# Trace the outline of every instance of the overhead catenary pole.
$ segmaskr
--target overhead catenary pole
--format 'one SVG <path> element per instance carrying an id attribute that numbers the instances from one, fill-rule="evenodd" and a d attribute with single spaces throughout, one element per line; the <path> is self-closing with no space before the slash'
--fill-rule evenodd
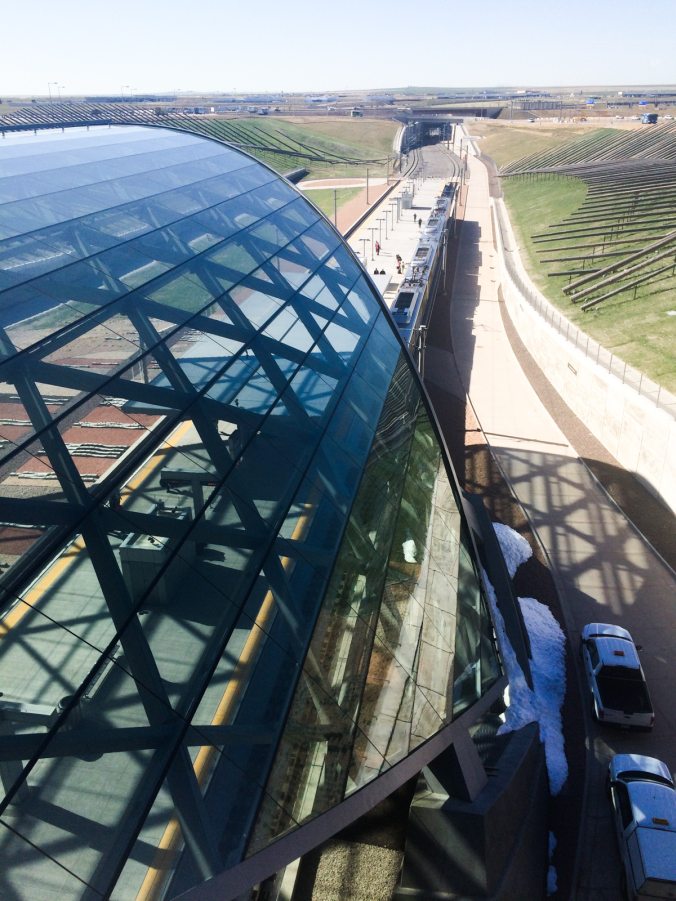
<path id="1" fill-rule="evenodd" d="M 371 244 L 372 262 L 374 259 L 374 244 L 375 246 L 374 234 L 376 229 L 374 225 L 368 228 L 371 233 Z"/>

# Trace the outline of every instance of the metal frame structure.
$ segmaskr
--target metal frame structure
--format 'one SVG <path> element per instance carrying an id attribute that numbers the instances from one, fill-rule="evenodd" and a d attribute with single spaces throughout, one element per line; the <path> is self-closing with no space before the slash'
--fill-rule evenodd
<path id="1" fill-rule="evenodd" d="M 297 192 L 264 166 L 231 149 L 197 137 L 145 129 L 101 128 L 0 146 L 23 176 L 7 181 L 5 215 L 0 204 L 0 379 L 5 415 L 0 452 L 1 531 L 37 530 L 27 547 L 5 562 L 0 627 L 0 778 L 0 840 L 9 892 L 14 864 L 32 849 L 21 878 L 31 892 L 30 871 L 65 897 L 175 895 L 222 873 L 264 876 L 285 856 L 313 846 L 322 830 L 357 814 L 467 729 L 463 710 L 483 710 L 503 686 L 474 550 L 459 494 L 411 361 L 364 274 L 339 236 Z M 88 475 L 74 434 L 85 429 L 135 430 L 121 456 L 103 441 L 100 452 L 114 460 Z M 286 765 L 311 787 L 311 804 L 283 783 Z M 394 707 L 379 667 L 404 680 Z M 110 820 L 105 841 L 84 839 L 99 817 Z M 382 747 L 370 716 L 390 724 Z M 419 677 L 435 660 L 444 664 L 428 684 Z M 124 556 L 138 538 L 140 564 Z M 307 758 L 297 761 L 299 742 L 308 746 Z M 217 820 L 223 797 L 233 806 Z"/>

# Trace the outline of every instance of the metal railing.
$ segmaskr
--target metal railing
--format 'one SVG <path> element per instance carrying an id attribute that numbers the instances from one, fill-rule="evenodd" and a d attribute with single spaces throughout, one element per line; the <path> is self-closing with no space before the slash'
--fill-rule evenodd
<path id="1" fill-rule="evenodd" d="M 676 418 L 676 396 L 641 372 L 637 370 L 605 348 L 576 326 L 551 304 L 519 270 L 514 261 L 515 250 L 510 246 L 507 237 L 510 232 L 504 221 L 504 212 L 500 204 L 495 204 L 497 232 L 496 236 L 503 248 L 506 267 L 510 278 L 526 302 L 553 328 L 577 349 L 603 369 L 618 378 L 621 382 L 634 390 L 641 396 L 645 397 L 672 416 Z"/>

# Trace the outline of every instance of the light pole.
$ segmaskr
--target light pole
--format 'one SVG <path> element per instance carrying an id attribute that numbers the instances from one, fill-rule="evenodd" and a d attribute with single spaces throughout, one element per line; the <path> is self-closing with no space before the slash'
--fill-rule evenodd
<path id="1" fill-rule="evenodd" d="M 364 261 L 364 265 L 366 268 L 367 263 L 367 259 L 365 251 L 365 244 L 368 240 L 367 238 L 363 237 L 359 239 L 362 243 L 362 254 Z"/>
<path id="2" fill-rule="evenodd" d="M 379 232 L 379 242 L 382 243 L 382 224 L 383 220 L 382 217 L 381 217 L 376 220 L 378 222 Z"/>
<path id="3" fill-rule="evenodd" d="M 374 258 L 374 245 L 375 243 L 374 238 L 374 234 L 377 228 L 373 227 L 369 227 L 369 230 L 371 234 L 371 243 L 372 259 L 373 262 Z"/>
<path id="4" fill-rule="evenodd" d="M 52 81 L 48 83 L 49 105 L 51 106 L 53 101 L 52 97 L 52 93 L 51 89 L 52 85 L 58 85 L 58 81 Z"/>
<path id="5" fill-rule="evenodd" d="M 389 200 L 391 211 L 392 211 L 393 221 L 393 226 L 394 224 L 394 208 L 396 205 L 397 209 L 397 221 L 399 220 L 398 209 L 398 200 L 399 199 L 395 198 Z"/>
<path id="6" fill-rule="evenodd" d="M 369 171 L 367 166 L 366 171 L 366 204 L 370 206 L 369 199 Z"/>
<path id="7" fill-rule="evenodd" d="M 391 214 L 393 218 L 393 212 L 391 208 L 389 209 L 385 209 L 386 231 L 387 229 L 387 216 Z M 392 217 L 392 222 L 390 225 L 391 230 L 393 231 L 393 227 L 394 223 Z"/>

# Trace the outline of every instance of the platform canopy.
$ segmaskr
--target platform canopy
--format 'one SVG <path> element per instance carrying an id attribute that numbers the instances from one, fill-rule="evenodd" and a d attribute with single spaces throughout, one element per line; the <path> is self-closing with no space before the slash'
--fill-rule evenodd
<path id="1" fill-rule="evenodd" d="M 410 774 L 396 768 L 412 754 L 420 754 L 497 680 L 499 669 L 476 559 L 454 480 L 418 377 L 377 292 L 340 235 L 294 187 L 261 163 L 219 142 L 164 128 L 103 126 L 6 135 L 0 142 L 0 554 L 0 897 L 15 898 L 172 898 L 224 873 L 251 884 L 322 839 L 331 817 L 361 791 L 363 809 Z"/>

